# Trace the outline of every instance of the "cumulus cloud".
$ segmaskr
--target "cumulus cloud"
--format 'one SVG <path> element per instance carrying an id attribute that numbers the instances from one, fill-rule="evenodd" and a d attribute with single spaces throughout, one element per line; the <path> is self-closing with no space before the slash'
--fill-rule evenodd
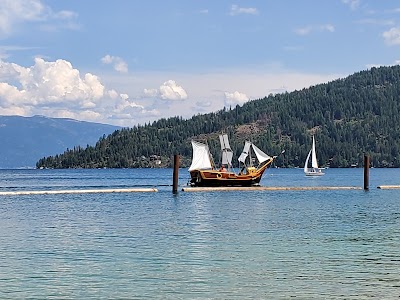
<path id="1" fill-rule="evenodd" d="M 11 34 L 17 25 L 29 22 L 38 22 L 42 23 L 58 21 L 62 21 L 64 25 L 58 24 L 48 24 L 42 28 L 52 28 L 59 27 L 78 28 L 78 26 L 72 21 L 78 17 L 75 12 L 65 10 L 57 12 L 53 11 L 50 7 L 43 4 L 41 0 L 6 0 L 0 2 L 0 37 L 6 37 Z"/>
<path id="2" fill-rule="evenodd" d="M 160 87 L 160 94 L 162 99 L 171 100 L 183 100 L 188 98 L 186 97 L 188 97 L 186 92 L 181 86 L 177 85 L 175 81 L 173 80 L 169 80 L 165 82 Z"/>
<path id="3" fill-rule="evenodd" d="M 258 15 L 259 13 L 257 9 L 255 8 L 248 8 L 240 7 L 237 5 L 232 5 L 229 13 L 231 16 L 235 16 L 241 14 L 245 14 Z"/>
<path id="4" fill-rule="evenodd" d="M 388 45 L 400 45 L 400 28 L 398 27 L 394 27 L 389 30 L 385 32 L 382 34 L 385 42 Z"/>
<path id="5" fill-rule="evenodd" d="M 144 92 L 145 96 L 149 97 L 158 98 L 165 100 L 184 100 L 188 98 L 188 96 L 186 92 L 183 87 L 179 85 L 173 80 L 169 80 L 165 82 L 158 88 L 160 89 L 144 89 Z"/>
<path id="6" fill-rule="evenodd" d="M 225 99 L 225 105 L 226 107 L 231 106 L 242 105 L 248 101 L 249 99 L 249 98 L 246 94 L 236 91 L 232 93 L 228 92 L 226 92 L 224 93 Z"/>
<path id="7" fill-rule="evenodd" d="M 107 54 L 107 55 L 102 58 L 101 59 L 102 63 L 107 64 L 112 64 L 114 69 L 119 72 L 122 73 L 127 73 L 128 71 L 128 66 L 126 62 L 121 58 L 117 56 L 112 56 Z"/>
<path id="8" fill-rule="evenodd" d="M 97 76 L 90 73 L 80 74 L 79 70 L 75 69 L 70 62 L 60 59 L 53 62 L 48 62 L 41 58 L 36 58 L 33 66 L 26 68 L 17 64 L 0 61 L 0 114 L 12 114 L 25 115 L 40 114 L 55 117 L 68 117 L 93 121 L 109 122 L 110 119 L 135 119 L 138 115 L 147 113 L 154 115 L 158 111 L 148 111 L 142 106 L 131 100 L 127 94 L 119 93 L 113 89 L 106 89 Z"/>

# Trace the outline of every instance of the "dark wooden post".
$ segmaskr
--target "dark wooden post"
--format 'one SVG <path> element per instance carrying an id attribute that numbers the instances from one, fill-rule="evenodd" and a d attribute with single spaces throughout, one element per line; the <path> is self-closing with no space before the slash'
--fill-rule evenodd
<path id="1" fill-rule="evenodd" d="M 175 195 L 178 191 L 178 185 L 179 167 L 179 155 L 175 154 L 177 155 L 174 155 L 174 161 L 173 178 L 173 192 Z"/>
<path id="2" fill-rule="evenodd" d="M 369 190 L 369 168 L 370 162 L 369 157 L 370 156 L 364 155 L 364 190 Z"/>

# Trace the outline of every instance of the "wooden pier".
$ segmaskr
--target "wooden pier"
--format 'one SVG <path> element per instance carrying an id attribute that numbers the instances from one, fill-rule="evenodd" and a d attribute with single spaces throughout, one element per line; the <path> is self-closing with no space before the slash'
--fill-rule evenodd
<path id="1" fill-rule="evenodd" d="M 26 191 L 6 191 L 0 192 L 0 196 L 19 195 L 35 195 L 58 194 L 77 194 L 100 193 L 123 193 L 146 192 L 158 192 L 158 189 L 154 188 L 128 188 L 124 189 L 85 189 L 79 190 L 81 189 L 75 190 L 50 190 L 42 191 L 44 190 Z"/>

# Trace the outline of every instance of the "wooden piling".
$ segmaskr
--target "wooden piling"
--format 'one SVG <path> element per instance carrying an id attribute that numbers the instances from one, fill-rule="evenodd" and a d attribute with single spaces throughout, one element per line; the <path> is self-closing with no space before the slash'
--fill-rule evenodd
<path id="1" fill-rule="evenodd" d="M 174 157 L 174 161 L 173 178 L 173 193 L 176 194 L 178 193 L 178 187 L 179 169 L 179 155 L 175 154 Z"/>
<path id="2" fill-rule="evenodd" d="M 365 155 L 364 156 L 364 190 L 367 191 L 369 190 L 369 167 L 370 163 L 369 156 Z"/>

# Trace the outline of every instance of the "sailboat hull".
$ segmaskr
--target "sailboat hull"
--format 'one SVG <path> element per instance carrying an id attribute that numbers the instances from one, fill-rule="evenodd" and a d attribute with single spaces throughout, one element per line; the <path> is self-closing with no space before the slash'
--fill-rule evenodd
<path id="1" fill-rule="evenodd" d="M 308 176 L 322 176 L 326 173 L 320 172 L 305 172 L 305 175 Z"/>

